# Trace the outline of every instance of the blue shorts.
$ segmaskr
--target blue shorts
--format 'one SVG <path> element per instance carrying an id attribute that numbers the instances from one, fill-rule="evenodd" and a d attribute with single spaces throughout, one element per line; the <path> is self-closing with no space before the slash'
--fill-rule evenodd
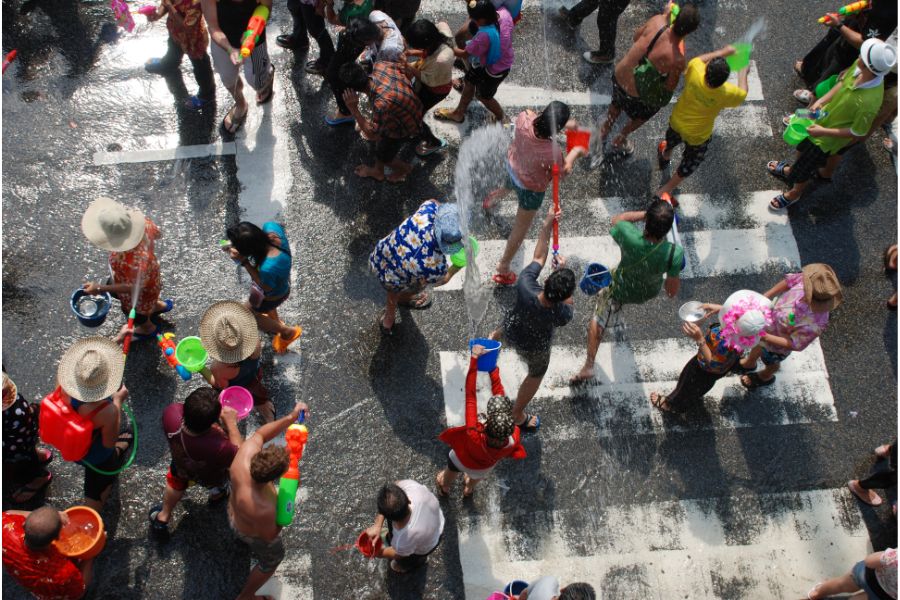
<path id="1" fill-rule="evenodd" d="M 868 600 L 879 600 L 882 598 L 869 584 L 866 579 L 866 567 L 864 561 L 860 561 L 855 564 L 851 571 L 851 576 L 854 581 L 866 594 Z"/>
<path id="2" fill-rule="evenodd" d="M 761 357 L 762 361 L 764 365 L 770 365 L 779 364 L 789 356 L 790 352 L 787 354 L 782 354 L 773 352 L 763 347 Z"/>

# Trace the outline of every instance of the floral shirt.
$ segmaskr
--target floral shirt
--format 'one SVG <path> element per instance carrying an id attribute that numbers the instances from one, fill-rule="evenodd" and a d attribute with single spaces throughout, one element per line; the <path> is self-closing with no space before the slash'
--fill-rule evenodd
<path id="1" fill-rule="evenodd" d="M 169 33 L 172 38 L 191 59 L 201 59 L 206 53 L 206 49 L 209 44 L 209 39 L 201 8 L 201 0 L 173 0 L 172 4 L 183 20 L 183 27 L 178 26 L 172 16 L 168 16 L 166 24 Z"/>
<path id="2" fill-rule="evenodd" d="M 712 355 L 711 360 L 705 361 L 702 353 L 698 352 L 696 359 L 702 369 L 710 373 L 717 374 L 723 374 L 728 372 L 733 366 L 736 361 L 740 358 L 740 354 L 736 351 L 731 349 L 727 346 L 725 338 L 721 334 L 721 326 L 717 323 L 710 325 L 704 340 Z"/>
<path id="3" fill-rule="evenodd" d="M 785 338 L 789 340 L 793 350 L 801 351 L 821 335 L 827 326 L 829 319 L 829 312 L 816 313 L 812 311 L 805 301 L 805 296 L 802 273 L 792 273 L 784 277 L 789 289 L 774 300 L 772 314 L 774 323 L 765 329 L 766 333 Z M 779 354 L 787 354 L 791 352 L 781 347 L 766 344 L 764 337 L 762 343 L 769 351 Z"/>
<path id="4" fill-rule="evenodd" d="M 126 252 L 111 252 L 109 258 L 109 263 L 113 278 L 113 282 L 119 284 L 123 283 L 132 284 L 141 276 L 141 288 L 136 309 L 137 313 L 148 315 L 152 314 L 159 299 L 161 288 L 159 265 L 154 253 L 154 246 L 153 241 L 160 237 L 160 229 L 147 217 L 144 237 L 136 247 Z M 128 311 L 132 304 L 132 291 L 116 294 L 124 310 Z"/>
<path id="5" fill-rule="evenodd" d="M 39 600 L 76 600 L 82 597 L 85 591 L 85 584 L 81 573 L 74 563 L 56 550 L 53 546 L 40 551 L 31 550 L 24 544 L 24 526 L 25 516 L 16 514 L 12 515 L 3 512 L 2 519 L 2 558 L 4 571 Z"/>
<path id="6" fill-rule="evenodd" d="M 7 408 L 3 410 L 2 423 L 3 432 L 2 441 L 3 461 L 13 461 L 17 459 L 33 459 L 35 454 L 34 450 L 37 443 L 38 429 L 37 411 L 35 405 L 28 403 L 21 394 L 17 394 L 16 400 Z"/>
<path id="7" fill-rule="evenodd" d="M 382 284 L 390 291 L 400 292 L 405 289 L 439 281 L 443 279 L 448 270 L 447 260 L 439 248 L 434 233 L 434 221 L 438 205 L 435 200 L 428 200 L 421 205 L 415 214 L 408 218 L 390 234 L 376 244 L 375 248 L 369 258 L 369 266 L 377 275 Z"/>
<path id="8" fill-rule="evenodd" d="M 882 553 L 879 567 L 875 569 L 876 578 L 879 584 L 888 595 L 896 599 L 898 590 L 898 558 L 896 549 L 888 548 Z"/>

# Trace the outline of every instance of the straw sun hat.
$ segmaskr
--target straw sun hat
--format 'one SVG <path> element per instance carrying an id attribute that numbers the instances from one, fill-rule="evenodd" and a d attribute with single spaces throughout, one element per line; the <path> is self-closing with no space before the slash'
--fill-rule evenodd
<path id="1" fill-rule="evenodd" d="M 241 303 L 233 301 L 221 301 L 210 306 L 204 314 L 200 323 L 200 336 L 203 346 L 214 359 L 226 363 L 237 363 L 247 358 L 254 353 L 259 341 L 259 335 L 256 321 L 252 312 Z"/>
<path id="2" fill-rule="evenodd" d="M 805 300 L 809 307 L 815 312 L 824 312 L 836 309 L 842 302 L 843 297 L 840 283 L 836 275 L 831 267 L 822 263 L 814 263 L 805 266 L 802 271 Z"/>
<path id="3" fill-rule="evenodd" d="M 81 225 L 83 233 L 91 243 L 105 250 L 116 252 L 122 252 L 130 250 L 137 246 L 143 237 L 146 223 L 144 215 L 139 209 L 129 208 L 107 197 L 99 197 L 88 206 L 83 216 Z"/>
<path id="4" fill-rule="evenodd" d="M 60 360 L 57 375 L 59 384 L 68 395 L 83 402 L 95 402 L 109 397 L 121 387 L 125 363 L 122 349 L 112 341 L 103 337 L 90 337 L 78 341 L 65 352 Z"/>

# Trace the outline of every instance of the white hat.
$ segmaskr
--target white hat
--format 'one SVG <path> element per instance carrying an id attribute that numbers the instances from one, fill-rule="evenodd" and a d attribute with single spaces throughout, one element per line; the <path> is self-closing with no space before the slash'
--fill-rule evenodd
<path id="1" fill-rule="evenodd" d="M 130 250 L 137 246 L 143 238 L 146 223 L 144 215 L 139 209 L 128 208 L 121 204 L 107 197 L 99 197 L 89 205 L 83 216 L 81 225 L 83 233 L 91 243 L 105 250 L 116 252 L 122 252 Z"/>
<path id="2" fill-rule="evenodd" d="M 719 313 L 719 319 L 722 326 L 721 333 L 729 347 L 741 351 L 751 348 L 758 343 L 761 333 L 767 324 L 771 322 L 771 314 L 772 302 L 763 295 L 751 290 L 740 290 L 730 295 L 723 305 Z"/>
<path id="3" fill-rule="evenodd" d="M 213 358 L 224 363 L 235 364 L 251 356 L 255 351 L 259 341 L 259 335 L 256 320 L 252 312 L 243 304 L 233 301 L 220 301 L 209 307 L 202 317 L 199 328 L 202 345 Z"/>
<path id="4" fill-rule="evenodd" d="M 90 337 L 78 341 L 63 354 L 57 372 L 58 383 L 68 395 L 83 402 L 94 402 L 107 398 L 120 388 L 124 371 L 125 362 L 122 350 L 117 344 L 105 337 Z"/>
<path id="5" fill-rule="evenodd" d="M 869 38 L 862 43 L 860 50 L 860 58 L 863 63 L 870 71 L 876 75 L 883 75 L 892 69 L 897 62 L 897 50 L 893 47 L 881 40 L 876 38 Z"/>

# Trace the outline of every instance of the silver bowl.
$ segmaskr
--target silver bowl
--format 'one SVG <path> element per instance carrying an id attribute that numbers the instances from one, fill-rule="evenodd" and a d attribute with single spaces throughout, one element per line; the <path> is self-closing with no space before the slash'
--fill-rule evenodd
<path id="1" fill-rule="evenodd" d="M 704 318 L 706 312 L 702 307 L 702 303 L 698 301 L 690 301 L 685 303 L 679 308 L 678 313 L 680 319 L 686 322 L 693 323 L 699 321 Z"/>

